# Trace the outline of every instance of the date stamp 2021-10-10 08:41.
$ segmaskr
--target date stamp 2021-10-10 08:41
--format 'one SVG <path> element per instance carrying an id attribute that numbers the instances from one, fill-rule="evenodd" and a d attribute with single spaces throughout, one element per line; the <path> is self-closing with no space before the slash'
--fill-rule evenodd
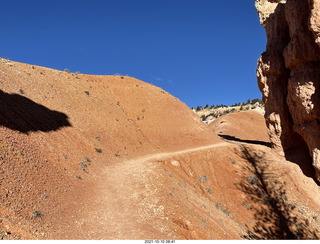
<path id="1" fill-rule="evenodd" d="M 145 240 L 145 242 L 143 243 L 148 244 L 170 244 L 175 243 L 175 240 Z"/>

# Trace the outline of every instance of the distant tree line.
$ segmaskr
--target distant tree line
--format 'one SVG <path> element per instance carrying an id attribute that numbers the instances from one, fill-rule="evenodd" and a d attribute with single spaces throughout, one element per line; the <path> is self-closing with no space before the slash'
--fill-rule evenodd
<path id="1" fill-rule="evenodd" d="M 250 104 L 255 105 L 253 104 L 258 103 L 262 105 L 263 105 L 263 103 L 261 99 L 257 98 L 251 100 L 249 99 L 248 98 L 247 102 L 237 103 L 234 104 L 230 106 L 230 107 L 234 107 L 239 106 L 244 106 Z M 200 106 L 198 105 L 195 109 L 197 111 L 201 111 L 201 110 L 210 108 L 211 109 L 215 109 L 220 108 L 229 107 L 229 106 L 224 105 L 224 104 L 208 106 L 210 105 L 208 104 L 203 107 L 204 106 Z M 194 109 L 193 106 L 191 109 Z"/>

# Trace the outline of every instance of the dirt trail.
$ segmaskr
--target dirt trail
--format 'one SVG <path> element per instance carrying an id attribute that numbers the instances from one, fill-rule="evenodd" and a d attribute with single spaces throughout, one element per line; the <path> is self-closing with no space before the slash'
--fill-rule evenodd
<path id="1" fill-rule="evenodd" d="M 85 209 L 81 210 L 84 214 L 80 220 L 76 221 L 78 226 L 82 230 L 80 238 L 93 239 L 147 239 L 175 239 L 179 238 L 175 232 L 170 227 L 172 224 L 165 215 L 165 207 L 159 204 L 160 198 L 162 197 L 158 190 L 151 186 L 151 181 L 156 182 L 161 186 L 162 177 L 153 173 L 158 166 L 157 161 L 165 159 L 183 154 L 207 150 L 218 147 L 230 146 L 226 141 L 221 143 L 205 146 L 174 152 L 154 154 L 128 160 L 121 161 L 117 164 L 108 166 L 97 176 L 97 183 L 95 189 L 87 203 Z"/>
<path id="2" fill-rule="evenodd" d="M 204 150 L 212 149 L 213 148 L 225 146 L 230 145 L 230 143 L 228 142 L 223 142 L 219 143 L 210 145 L 193 148 L 188 149 L 174 152 L 162 153 L 148 155 L 130 160 L 128 161 L 133 161 L 133 163 L 139 161 L 144 162 L 154 160 L 158 160 L 170 157 L 177 156 L 183 154 L 201 151 Z"/>

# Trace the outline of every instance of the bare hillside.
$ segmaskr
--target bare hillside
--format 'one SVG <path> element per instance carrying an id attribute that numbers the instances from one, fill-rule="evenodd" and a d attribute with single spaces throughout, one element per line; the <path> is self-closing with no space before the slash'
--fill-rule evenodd
<path id="1" fill-rule="evenodd" d="M 0 238 L 5 239 L 247 239 L 316 238 L 319 230 L 319 190 L 313 179 L 306 176 L 299 166 L 279 158 L 270 150 L 265 133 L 265 125 L 257 114 L 241 112 L 227 115 L 224 122 L 218 120 L 209 127 L 187 106 L 166 92 L 159 88 L 133 78 L 124 76 L 99 76 L 70 73 L 1 59 L 0 66 L 0 160 L 1 193 L 0 204 Z M 266 143 L 252 143 L 258 141 Z"/>

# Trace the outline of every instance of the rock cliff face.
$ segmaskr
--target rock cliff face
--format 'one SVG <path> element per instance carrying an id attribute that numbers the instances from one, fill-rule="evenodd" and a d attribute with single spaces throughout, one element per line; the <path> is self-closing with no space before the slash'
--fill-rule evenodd
<path id="1" fill-rule="evenodd" d="M 280 155 L 286 156 L 289 160 L 296 161 L 305 166 L 312 164 L 315 170 L 316 179 L 320 182 L 320 66 L 320 0 L 257 0 L 255 4 L 260 18 L 260 22 L 266 30 L 267 38 L 267 43 L 266 50 L 261 56 L 258 62 L 257 75 L 259 88 L 262 93 L 266 111 L 265 117 L 272 146 Z"/>

